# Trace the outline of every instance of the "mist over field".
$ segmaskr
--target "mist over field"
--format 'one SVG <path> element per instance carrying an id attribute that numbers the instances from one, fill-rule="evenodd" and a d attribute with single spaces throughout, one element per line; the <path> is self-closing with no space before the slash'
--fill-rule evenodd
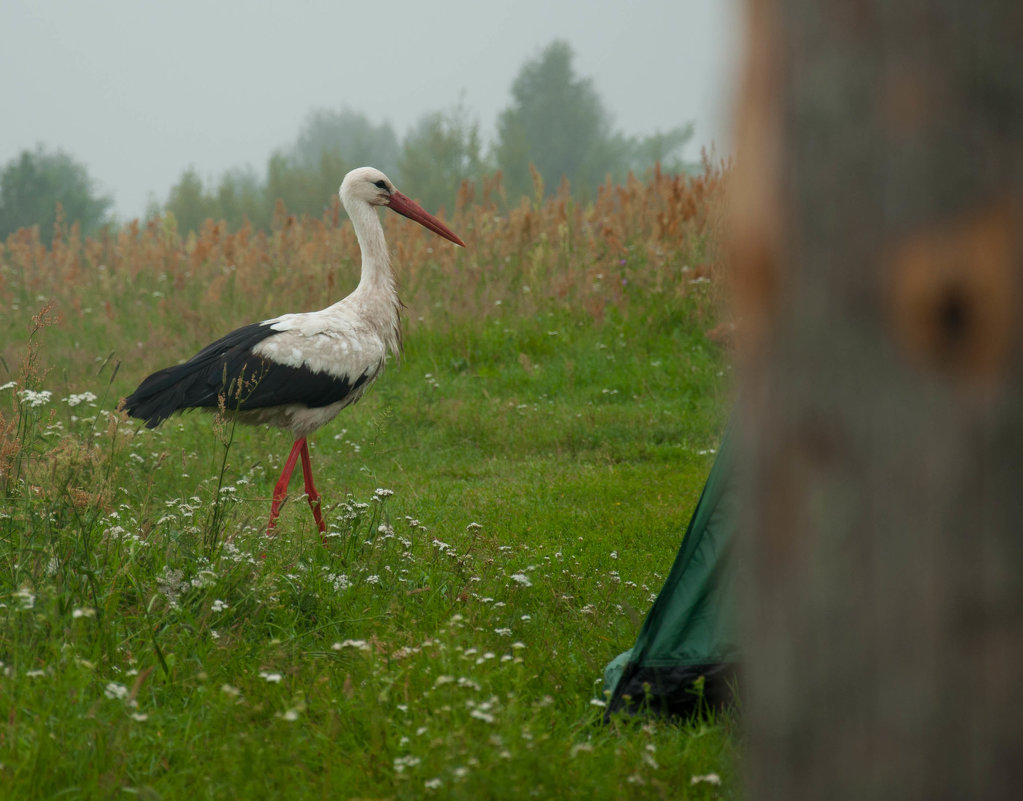
<path id="1" fill-rule="evenodd" d="M 292 144 L 308 115 L 316 109 L 352 110 L 404 137 L 428 115 L 460 107 L 478 128 L 485 150 L 496 138 L 499 113 L 511 104 L 511 85 L 519 69 L 554 40 L 565 40 L 575 53 L 577 74 L 591 80 L 615 127 L 627 136 L 647 136 L 693 122 L 695 130 L 684 157 L 697 161 L 701 146 L 726 151 L 731 89 L 740 30 L 735 3 L 647 1 L 550 4 L 533 0 L 480 4 L 459 0 L 425 6 L 405 0 L 384 4 L 344 4 L 307 0 L 286 8 L 230 0 L 212 5 L 191 0 L 167 6 L 108 0 L 87 5 L 13 0 L 0 7 L 0 28 L 10 33 L 0 54 L 0 83 L 5 104 L 4 132 L 0 136 L 0 166 L 38 145 L 68 153 L 84 166 L 121 221 L 142 215 L 153 202 L 162 203 L 189 167 L 204 181 L 217 181 L 226 170 L 252 169 L 262 174 L 273 153 Z"/>

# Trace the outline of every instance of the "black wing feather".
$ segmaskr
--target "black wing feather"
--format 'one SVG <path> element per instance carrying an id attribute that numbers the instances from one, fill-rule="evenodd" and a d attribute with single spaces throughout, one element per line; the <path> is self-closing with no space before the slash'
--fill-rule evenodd
<path id="1" fill-rule="evenodd" d="M 128 414 L 146 421 L 147 427 L 154 428 L 178 409 L 219 407 L 222 395 L 227 409 L 248 410 L 297 403 L 312 407 L 322 407 L 345 399 L 369 379 L 368 371 L 353 380 L 347 376 L 339 377 L 301 367 L 283 365 L 251 352 L 258 343 L 277 333 L 269 323 L 255 323 L 237 329 L 207 346 L 182 364 L 160 370 L 146 378 L 124 402 Z"/>

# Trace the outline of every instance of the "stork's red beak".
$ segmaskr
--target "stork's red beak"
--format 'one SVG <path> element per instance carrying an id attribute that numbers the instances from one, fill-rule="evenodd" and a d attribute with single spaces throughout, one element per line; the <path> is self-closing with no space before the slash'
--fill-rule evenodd
<path id="1" fill-rule="evenodd" d="M 440 221 L 430 214 L 417 203 L 398 191 L 392 191 L 388 205 L 390 209 L 418 223 L 437 234 L 460 246 L 465 247 L 465 243 L 453 232 Z"/>

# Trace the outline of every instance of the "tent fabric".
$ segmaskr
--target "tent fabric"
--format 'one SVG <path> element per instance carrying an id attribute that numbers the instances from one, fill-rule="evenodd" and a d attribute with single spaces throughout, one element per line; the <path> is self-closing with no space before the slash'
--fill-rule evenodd
<path id="1" fill-rule="evenodd" d="M 731 425 L 725 432 L 714 464 L 685 533 L 675 561 L 663 587 L 646 618 L 633 648 L 618 656 L 605 668 L 604 685 L 609 697 L 605 719 L 617 712 L 639 713 L 646 710 L 667 715 L 690 716 L 704 705 L 717 706 L 730 701 L 739 659 L 738 626 L 736 616 L 736 574 L 734 553 L 738 512 L 736 483 L 734 479 Z"/>

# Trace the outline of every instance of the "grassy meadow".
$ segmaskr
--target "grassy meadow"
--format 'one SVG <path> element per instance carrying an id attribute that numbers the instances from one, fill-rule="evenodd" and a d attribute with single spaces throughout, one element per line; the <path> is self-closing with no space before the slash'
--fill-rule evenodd
<path id="1" fill-rule="evenodd" d="M 712 169 L 693 179 L 662 176 L 603 189 L 596 203 L 581 209 L 564 193 L 501 213 L 499 184 L 462 197 L 449 222 L 470 246 L 462 251 L 391 213 L 383 218 L 406 309 L 405 351 L 363 399 L 310 439 L 329 535 L 322 546 L 296 475 L 274 539 L 264 535 L 271 491 L 291 442 L 286 432 L 247 428 L 201 413 L 181 414 L 151 432 L 114 409 L 148 372 L 184 359 L 232 327 L 289 311 L 319 309 L 350 291 L 358 281 L 359 254 L 352 230 L 336 207 L 321 220 L 295 220 L 280 212 L 272 235 L 208 224 L 197 234 L 180 234 L 171 217 L 83 241 L 72 226 L 45 237 L 23 229 L 0 249 L 0 798 L 728 798 L 737 795 L 736 724 L 729 716 L 682 725 L 656 720 L 619 720 L 604 726 L 600 680 L 605 663 L 630 645 L 671 564 L 705 478 L 730 404 L 728 354 L 707 333 L 717 325 L 717 241 L 724 177 Z"/>

